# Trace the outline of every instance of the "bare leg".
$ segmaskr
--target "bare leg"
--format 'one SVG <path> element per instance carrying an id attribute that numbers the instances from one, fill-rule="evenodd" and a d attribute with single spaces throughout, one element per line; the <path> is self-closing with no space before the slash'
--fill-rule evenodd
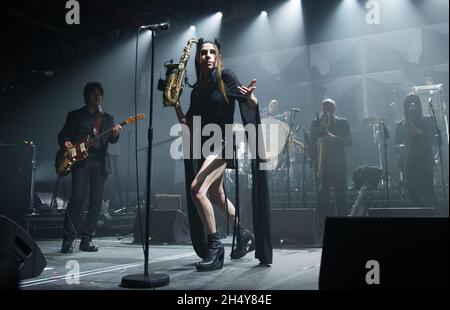
<path id="1" fill-rule="evenodd" d="M 230 200 L 226 200 L 224 191 L 223 186 L 223 175 L 221 178 L 216 180 L 210 187 L 208 193 L 210 197 L 210 201 L 216 205 L 221 207 L 220 208 L 223 212 L 228 215 L 233 224 L 233 229 L 235 228 L 234 223 L 240 221 L 236 217 L 236 210 Z M 240 229 L 234 232 L 237 233 L 237 242 L 230 255 L 232 259 L 240 258 L 246 255 L 249 251 L 253 251 L 255 247 L 254 239 L 254 235 L 247 229 L 240 224 Z M 228 206 L 228 212 L 226 211 Z"/>
<path id="2" fill-rule="evenodd" d="M 219 179 L 218 179 L 212 183 L 208 192 L 211 201 L 214 205 L 219 206 L 223 214 L 228 215 L 231 222 L 234 223 L 235 213 L 235 208 L 233 204 L 229 199 L 225 200 L 226 196 L 223 187 L 223 180 L 224 180 L 223 176 Z"/>
<path id="3" fill-rule="evenodd" d="M 191 184 L 191 198 L 196 206 L 203 224 L 205 227 L 208 234 L 216 233 L 216 226 L 213 208 L 211 202 L 206 194 L 211 186 L 214 182 L 221 179 L 225 170 L 226 162 L 222 159 L 217 158 L 217 156 L 208 156 Z"/>

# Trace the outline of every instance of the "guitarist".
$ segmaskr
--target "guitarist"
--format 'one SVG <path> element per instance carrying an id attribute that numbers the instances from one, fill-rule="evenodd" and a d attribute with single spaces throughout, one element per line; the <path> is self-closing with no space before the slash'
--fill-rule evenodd
<path id="1" fill-rule="evenodd" d="M 98 251 L 98 247 L 92 243 L 92 238 L 95 232 L 101 206 L 105 180 L 110 172 L 109 159 L 107 155 L 108 144 L 117 142 L 122 129 L 121 125 L 114 125 L 113 115 L 101 112 L 101 107 L 104 91 L 100 82 L 91 82 L 86 84 L 84 91 L 85 107 L 68 113 L 64 126 L 58 136 L 59 147 L 63 149 L 70 149 L 74 143 L 78 143 L 88 136 L 93 136 L 112 128 L 111 134 L 99 139 L 88 151 L 89 155 L 86 159 L 76 162 L 72 168 L 72 188 L 71 197 L 65 215 L 61 253 L 72 253 L 76 230 L 83 203 L 88 196 L 89 198 L 88 212 L 81 230 L 81 242 L 79 247 L 80 251 L 94 252 Z"/>

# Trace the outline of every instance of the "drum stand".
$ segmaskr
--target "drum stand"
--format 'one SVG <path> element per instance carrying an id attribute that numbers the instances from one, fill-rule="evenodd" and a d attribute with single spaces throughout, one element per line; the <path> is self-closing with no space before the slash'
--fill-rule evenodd
<path id="1" fill-rule="evenodd" d="M 306 129 L 303 125 L 299 125 L 298 129 L 299 128 L 302 128 L 304 132 L 304 150 L 302 168 L 302 180 L 301 184 L 302 198 L 303 208 L 307 208 L 306 186 L 306 163 L 308 159 L 309 155 L 309 137 L 308 133 Z"/>
<path id="2" fill-rule="evenodd" d="M 293 122 L 295 118 L 295 113 L 298 111 L 293 109 L 290 117 L 289 126 L 289 131 L 284 145 L 281 154 L 282 154 L 286 152 L 287 164 L 286 168 L 287 172 L 286 171 L 287 177 L 287 207 L 289 210 L 290 206 L 290 152 L 289 147 L 290 143 L 290 139 L 292 132 L 292 130 Z"/>
<path id="3" fill-rule="evenodd" d="M 386 195 L 386 199 L 387 207 L 388 209 L 390 206 L 391 198 L 390 194 L 389 179 L 388 159 L 387 152 L 387 141 L 390 137 L 388 131 L 384 122 L 380 122 L 378 126 L 379 126 L 379 134 L 382 133 L 383 143 L 384 162 L 384 166 L 382 166 L 384 173 L 384 183 Z"/>

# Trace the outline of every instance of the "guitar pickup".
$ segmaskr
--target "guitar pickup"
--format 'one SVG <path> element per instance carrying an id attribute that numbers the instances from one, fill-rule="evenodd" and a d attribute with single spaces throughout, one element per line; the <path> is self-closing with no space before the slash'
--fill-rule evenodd
<path id="1" fill-rule="evenodd" d="M 71 157 L 72 158 L 76 157 L 77 153 L 76 148 L 70 148 L 69 150 Z"/>
<path id="2" fill-rule="evenodd" d="M 87 151 L 87 150 L 84 143 L 81 143 L 80 146 L 80 151 L 83 153 Z"/>

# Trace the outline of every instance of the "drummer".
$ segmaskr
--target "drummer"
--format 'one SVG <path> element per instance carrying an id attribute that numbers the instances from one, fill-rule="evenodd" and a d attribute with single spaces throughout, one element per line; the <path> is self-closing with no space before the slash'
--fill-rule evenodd
<path id="1" fill-rule="evenodd" d="M 279 106 L 279 102 L 275 99 L 272 99 L 269 103 L 266 109 L 264 109 L 261 116 L 264 117 L 269 117 L 276 118 L 282 120 L 287 120 L 287 118 L 289 114 L 289 112 L 287 111 L 280 113 L 278 110 Z"/>

